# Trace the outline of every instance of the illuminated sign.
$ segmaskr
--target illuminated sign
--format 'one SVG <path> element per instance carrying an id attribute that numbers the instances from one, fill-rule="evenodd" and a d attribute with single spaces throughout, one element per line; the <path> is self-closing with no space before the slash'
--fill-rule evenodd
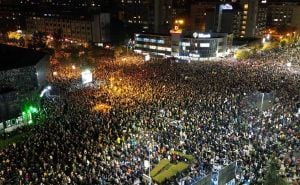
<path id="1" fill-rule="evenodd" d="M 211 38 L 211 35 L 210 34 L 200 33 L 194 32 L 193 35 L 194 38 Z"/>
<path id="2" fill-rule="evenodd" d="M 201 56 L 198 54 L 190 53 L 189 56 L 192 57 L 199 58 Z"/>
<path id="3" fill-rule="evenodd" d="M 210 47 L 210 43 L 200 43 L 200 47 Z"/>
<path id="4" fill-rule="evenodd" d="M 198 38 L 210 38 L 211 36 L 212 35 L 208 34 L 199 33 L 198 36 Z"/>
<path id="5" fill-rule="evenodd" d="M 82 79 L 82 83 L 85 84 L 91 82 L 92 82 L 92 72 L 90 70 L 86 70 L 81 73 Z"/>
<path id="6" fill-rule="evenodd" d="M 232 10 L 233 9 L 232 5 L 228 4 L 223 4 L 225 5 L 220 5 L 220 9 L 223 10 Z"/>

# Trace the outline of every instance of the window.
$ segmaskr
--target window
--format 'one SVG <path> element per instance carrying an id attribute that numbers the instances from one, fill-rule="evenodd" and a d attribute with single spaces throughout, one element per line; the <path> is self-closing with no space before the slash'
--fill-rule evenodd
<path id="1" fill-rule="evenodd" d="M 152 45 L 149 46 L 150 49 L 155 49 L 153 50 L 157 49 L 157 47 Z"/>
<path id="2" fill-rule="evenodd" d="M 156 39 L 150 39 L 150 42 L 155 43 L 156 43 Z"/>
<path id="3" fill-rule="evenodd" d="M 162 44 L 164 44 L 164 40 L 158 40 L 157 43 Z"/>
<path id="4" fill-rule="evenodd" d="M 200 47 L 210 47 L 210 43 L 200 43 Z"/>

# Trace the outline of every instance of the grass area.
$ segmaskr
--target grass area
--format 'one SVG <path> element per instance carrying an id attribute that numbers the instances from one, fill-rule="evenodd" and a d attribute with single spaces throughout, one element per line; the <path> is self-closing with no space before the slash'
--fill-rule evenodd
<path id="1" fill-rule="evenodd" d="M 169 179 L 174 176 L 188 168 L 188 164 L 187 164 L 183 162 L 180 162 L 176 164 L 170 164 L 165 167 L 160 173 L 153 177 L 153 180 L 158 183 L 160 184 L 164 182 L 165 180 Z"/>
<path id="2" fill-rule="evenodd" d="M 31 132 L 29 131 L 22 133 L 11 136 L 8 136 L 6 139 L 2 138 L 0 140 L 0 150 L 7 147 L 11 144 L 20 142 L 24 140 L 29 137 Z"/>
<path id="3" fill-rule="evenodd" d="M 195 159 L 196 158 L 192 155 L 185 154 L 181 152 L 177 151 L 173 151 L 172 154 L 175 154 L 181 157 L 186 158 L 189 162 L 193 162 Z"/>
<path id="4" fill-rule="evenodd" d="M 170 164 L 170 161 L 166 159 L 162 159 L 159 163 L 159 164 L 156 165 L 154 169 L 151 170 L 150 175 L 152 177 L 154 177 L 156 175 L 164 168 L 169 164 Z"/>

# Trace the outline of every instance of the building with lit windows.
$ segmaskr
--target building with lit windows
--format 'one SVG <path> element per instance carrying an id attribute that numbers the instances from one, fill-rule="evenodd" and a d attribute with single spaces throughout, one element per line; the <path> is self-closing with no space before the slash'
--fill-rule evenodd
<path id="1" fill-rule="evenodd" d="M 268 26 L 273 27 L 296 26 L 300 31 L 300 21 L 299 23 L 300 17 L 300 5 L 299 3 L 279 2 L 275 3 L 273 3 L 269 5 L 268 12 Z"/>
<path id="2" fill-rule="evenodd" d="M 213 25 L 215 25 L 215 14 L 217 3 L 215 2 L 198 2 L 200 3 L 195 3 L 191 4 L 190 11 L 190 29 L 193 30 L 201 32 L 204 32 L 208 30 L 213 31 L 214 31 Z"/>
<path id="3" fill-rule="evenodd" d="M 233 38 L 231 34 L 223 33 L 201 33 L 195 32 L 193 33 L 185 33 L 180 40 L 179 47 L 179 54 L 180 58 L 184 58 L 194 60 L 201 58 L 219 57 L 225 55 L 228 50 L 231 49 L 232 44 L 232 40 Z"/>
<path id="4" fill-rule="evenodd" d="M 154 13 L 154 3 L 150 0 L 119 0 L 118 5 L 115 6 L 119 6 L 118 14 L 118 18 L 124 23 L 127 30 L 138 32 L 147 31 L 147 32 L 152 31 L 153 31 Z"/>
<path id="5" fill-rule="evenodd" d="M 228 3 L 213 2 L 197 3 L 191 5 L 190 18 L 190 26 L 191 30 L 196 30 L 200 32 L 207 32 L 232 33 L 236 37 L 260 37 L 264 32 L 266 28 L 267 14 L 267 10 L 266 1 L 258 0 L 242 0 L 234 2 Z"/>
<path id="6" fill-rule="evenodd" d="M 1 57 L 0 70 L 0 133 L 4 131 L 5 128 L 10 127 L 18 123 L 21 119 L 21 108 L 20 103 L 21 97 L 26 97 L 28 93 L 41 89 L 47 85 L 47 81 L 46 78 L 48 74 L 49 57 L 47 54 L 28 49 L 11 46 L 0 44 L 0 53 Z"/>
<path id="7" fill-rule="evenodd" d="M 170 35 L 148 34 L 135 34 L 135 42 L 134 51 L 137 53 L 148 55 L 148 54 L 156 56 L 174 57 L 186 60 L 201 60 L 201 58 L 219 57 L 225 55 L 231 48 L 233 39 L 232 34 L 222 33 L 208 33 L 190 32 L 186 32 L 176 31 L 172 30 Z"/>
<path id="8" fill-rule="evenodd" d="M 102 14 L 75 16 L 77 17 L 71 16 L 58 16 L 51 14 L 46 14 L 40 17 L 28 17 L 26 20 L 27 30 L 30 34 L 37 31 L 49 34 L 60 33 L 62 38 L 66 40 L 72 40 L 70 41 L 85 43 L 83 42 L 101 43 L 110 42 L 110 15 L 107 13 L 100 13 Z"/>
<path id="9" fill-rule="evenodd" d="M 241 37 L 259 37 L 263 35 L 265 30 L 266 30 L 267 16 L 267 7 L 266 5 L 267 1 L 265 0 L 242 0 L 240 1 L 241 9 L 241 22 L 240 26 L 239 35 Z"/>
<path id="10" fill-rule="evenodd" d="M 45 15 L 53 15 L 57 17 L 63 17 L 67 14 L 73 13 L 82 16 L 87 14 L 86 12 L 90 13 L 91 12 L 99 14 L 104 12 L 108 12 L 113 11 L 116 4 L 115 1 L 117 0 L 100 0 L 102 1 L 94 0 L 70 0 L 66 1 L 58 0 L 0 0 L 0 21 L 1 25 L 0 29 L 13 31 L 19 29 L 25 30 L 26 26 L 26 19 L 29 17 L 42 17 Z M 74 15 L 73 18 L 77 18 Z"/>
<path id="11" fill-rule="evenodd" d="M 156 34 L 148 34 L 143 33 L 139 34 L 135 34 L 135 43 L 134 47 L 135 52 L 140 53 L 149 53 L 157 55 L 166 56 L 171 56 L 171 39 L 170 35 Z"/>

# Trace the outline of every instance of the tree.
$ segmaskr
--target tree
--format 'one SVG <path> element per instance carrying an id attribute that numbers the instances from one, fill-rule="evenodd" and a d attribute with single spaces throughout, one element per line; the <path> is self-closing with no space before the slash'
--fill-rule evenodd
<path id="1" fill-rule="evenodd" d="M 281 47 L 285 47 L 287 44 L 287 40 L 284 39 L 280 41 L 280 45 Z"/>
<path id="2" fill-rule="evenodd" d="M 242 50 L 237 50 L 234 55 L 234 56 L 237 60 L 241 60 L 249 58 L 251 53 L 249 52 L 251 51 L 244 49 L 240 49 Z"/>
<path id="3" fill-rule="evenodd" d="M 124 52 L 125 49 L 123 47 L 119 46 L 115 48 L 114 51 L 114 57 L 117 58 L 121 56 Z"/>
<path id="4" fill-rule="evenodd" d="M 277 160 L 273 157 L 269 162 L 268 164 L 267 171 L 264 181 L 263 185 L 288 185 L 288 184 L 281 176 L 280 178 L 279 172 L 279 168 L 280 168 Z"/>

